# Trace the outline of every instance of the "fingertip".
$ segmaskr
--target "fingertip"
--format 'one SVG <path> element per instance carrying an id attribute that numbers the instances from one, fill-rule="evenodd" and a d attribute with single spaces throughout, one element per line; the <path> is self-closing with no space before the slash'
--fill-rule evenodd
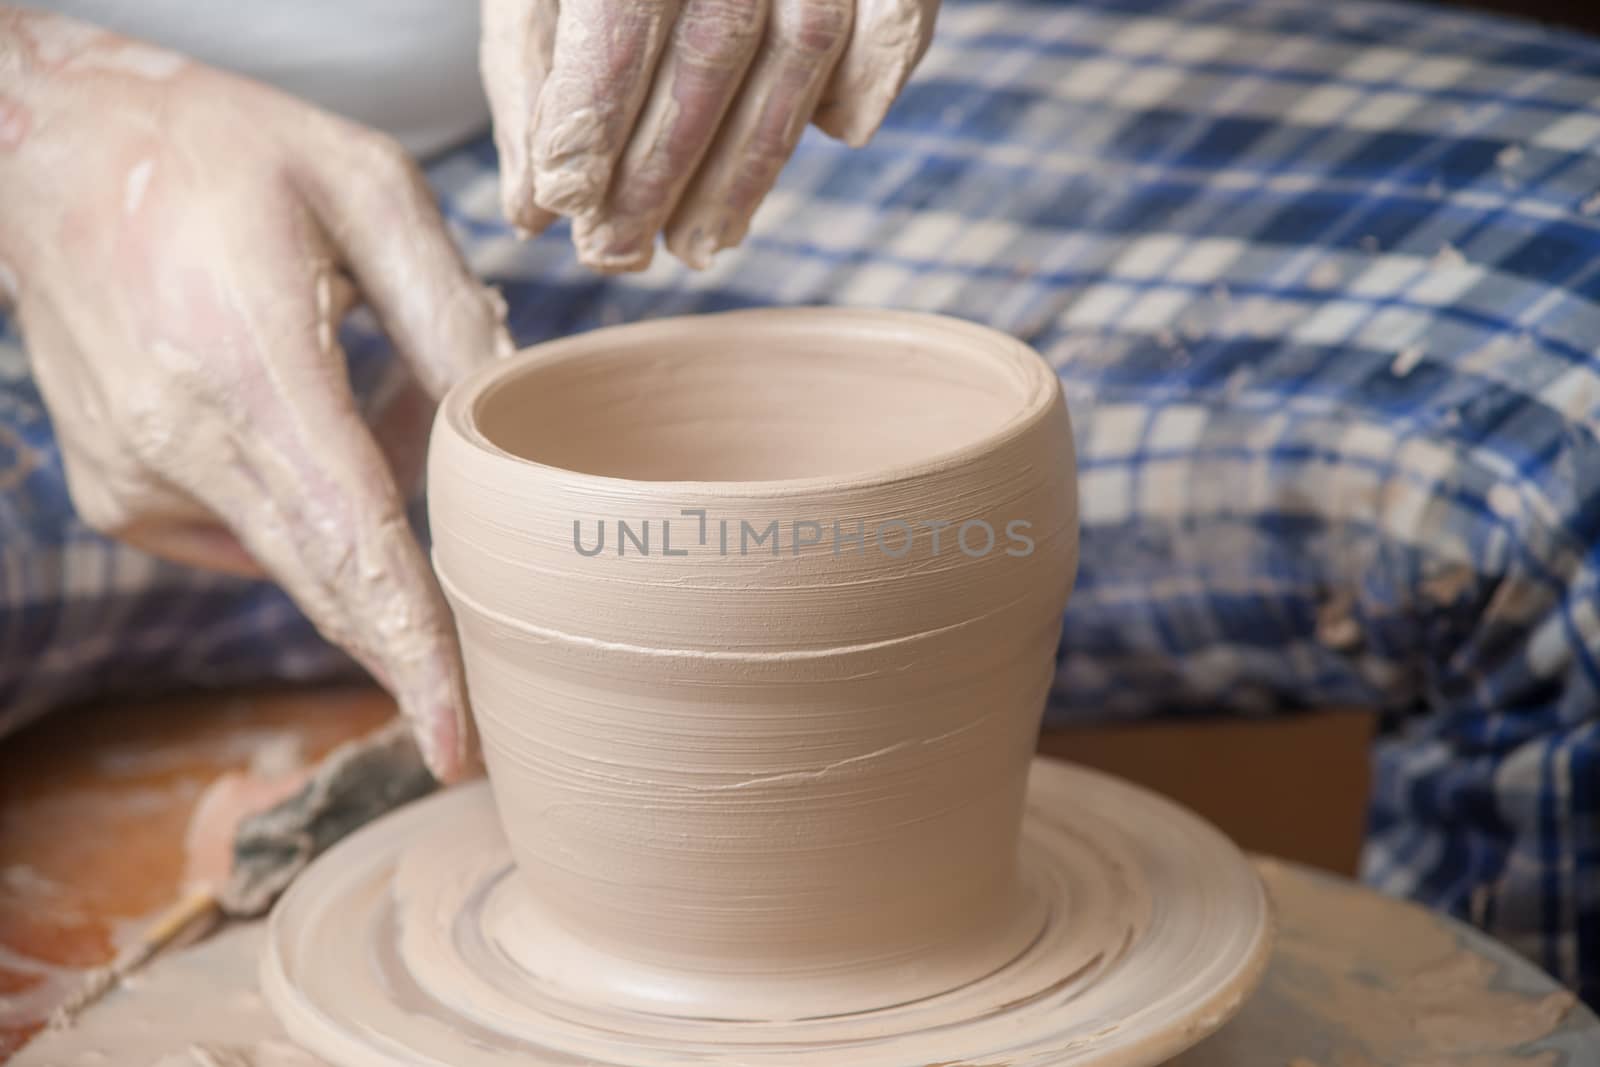
<path id="1" fill-rule="evenodd" d="M 716 252 L 725 246 L 721 238 L 722 224 L 718 222 L 707 223 L 691 222 L 670 226 L 667 232 L 666 243 L 668 250 L 684 264 L 694 270 L 701 271 L 708 269 Z"/>
<path id="2" fill-rule="evenodd" d="M 471 776 L 480 766 L 480 749 L 461 662 L 453 641 L 448 650 L 441 653 L 448 656 L 438 692 L 434 695 L 431 708 L 434 751 L 440 754 L 438 762 L 441 781 L 452 783 Z"/>
<path id="3" fill-rule="evenodd" d="M 829 106 L 819 111 L 813 119 L 813 125 L 830 137 L 853 149 L 860 149 L 869 144 L 881 126 L 887 111 L 876 114 L 865 114 L 857 106 L 842 104 Z"/>
<path id="4" fill-rule="evenodd" d="M 812 123 L 828 135 L 853 148 L 861 148 L 873 139 L 925 54 L 933 36 L 939 4 L 933 0 L 902 0 L 877 7 L 863 24 L 856 26 L 852 44 L 840 61 Z"/>
<path id="5" fill-rule="evenodd" d="M 444 769 L 446 776 L 441 781 L 451 784 L 480 776 L 485 773 L 480 744 L 469 710 L 464 703 L 459 706 L 458 717 L 448 720 L 451 724 L 447 736 L 440 739 L 443 750 L 451 754 L 449 766 Z"/>
<path id="6" fill-rule="evenodd" d="M 853 148 L 862 148 L 871 141 L 883 124 L 901 89 L 904 78 L 897 77 L 885 83 L 870 82 L 854 91 L 826 99 L 813 116 L 812 124 L 829 136 Z M 858 82 L 862 79 L 846 79 Z"/>
<path id="7" fill-rule="evenodd" d="M 450 784 L 470 776 L 479 762 L 472 732 L 465 728 L 466 712 L 465 705 L 450 699 L 423 698 L 421 702 L 404 701 L 406 714 L 420 754 L 430 773 L 441 783 Z"/>
<path id="8" fill-rule="evenodd" d="M 678 260 L 686 266 L 695 271 L 706 271 L 711 265 L 716 250 L 715 243 L 702 238 L 686 241 L 669 242 L 668 248 Z"/>
<path id="9" fill-rule="evenodd" d="M 590 216 L 578 220 L 573 229 L 573 243 L 580 262 L 587 267 L 603 274 L 617 274 L 643 271 L 651 265 L 654 256 L 655 232 L 644 230 L 628 221 L 599 221 Z"/>
<path id="10" fill-rule="evenodd" d="M 438 305 L 440 309 L 427 337 L 411 345 L 408 361 L 416 373 L 417 380 L 435 402 L 441 401 L 454 384 L 482 365 L 502 359 L 514 352 L 515 345 L 507 325 L 508 306 L 500 292 L 463 272 L 449 297 Z"/>
<path id="11" fill-rule="evenodd" d="M 617 275 L 641 272 L 648 269 L 653 261 L 653 253 L 648 251 L 641 253 L 625 253 L 613 254 L 592 250 L 587 252 L 580 251 L 579 259 L 582 264 L 595 272 L 605 275 Z"/>
<path id="12" fill-rule="evenodd" d="M 474 741 L 464 749 L 464 755 L 459 767 L 459 773 L 453 781 L 458 782 L 465 781 L 484 776 L 486 772 L 486 768 L 481 751 L 475 740 L 477 734 L 473 733 Z"/>
<path id="13" fill-rule="evenodd" d="M 435 713 L 432 723 L 424 729 L 431 735 L 422 747 L 425 760 L 431 772 L 442 783 L 449 784 L 459 780 L 463 773 L 465 760 L 453 719 L 450 712 L 441 710 Z"/>
<path id="14" fill-rule="evenodd" d="M 520 238 L 529 239 L 536 236 L 553 223 L 557 216 L 539 206 L 535 192 L 534 181 L 524 160 L 519 165 L 503 167 L 500 179 L 500 197 L 502 214 Z"/>
<path id="15" fill-rule="evenodd" d="M 539 236 L 557 220 L 560 216 L 540 208 L 530 196 L 519 205 L 514 212 L 508 211 L 507 217 L 518 237 L 524 240 L 530 240 Z"/>
<path id="16" fill-rule="evenodd" d="M 451 657 L 439 665 L 443 670 L 433 675 L 432 683 L 410 690 L 402 700 L 402 705 L 411 724 L 422 756 L 431 773 L 442 783 L 452 783 L 470 775 L 477 759 L 477 743 L 464 682 L 454 650 L 440 648 L 438 655 Z"/>

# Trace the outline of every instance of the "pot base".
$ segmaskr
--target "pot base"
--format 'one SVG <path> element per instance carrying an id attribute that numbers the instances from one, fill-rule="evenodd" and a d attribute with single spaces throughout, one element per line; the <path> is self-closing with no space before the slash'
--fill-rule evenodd
<path id="1" fill-rule="evenodd" d="M 1048 910 L 1042 931 L 1025 950 L 984 977 L 939 994 L 876 1010 L 801 1020 L 724 1021 L 634 1010 L 585 997 L 581 976 L 518 962 L 518 945 L 556 937 L 522 906 L 487 786 L 461 787 L 411 806 L 350 837 L 319 860 L 298 880 L 274 911 L 262 968 L 263 990 L 294 1040 L 339 1067 L 382 1067 L 439 1062 L 464 1067 L 523 1064 L 665 1067 L 669 1065 L 916 1067 L 940 1061 L 1133 1067 L 1158 1064 L 1212 1032 L 1233 1015 L 1260 979 L 1271 943 L 1269 905 L 1258 877 L 1232 843 L 1198 817 L 1143 789 L 1085 769 L 1041 758 L 1033 765 L 1021 848 L 1024 882 Z M 670 976 L 639 973 L 640 997 L 671 999 Z"/>

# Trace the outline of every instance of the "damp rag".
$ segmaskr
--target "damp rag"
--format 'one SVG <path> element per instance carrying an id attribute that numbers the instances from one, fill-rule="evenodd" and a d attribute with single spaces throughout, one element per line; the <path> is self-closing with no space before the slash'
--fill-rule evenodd
<path id="1" fill-rule="evenodd" d="M 436 785 L 405 721 L 397 720 L 371 734 L 343 744 L 322 760 L 299 790 L 276 805 L 241 822 L 233 841 L 230 874 L 220 888 L 201 887 L 180 900 L 148 926 L 138 938 L 107 965 L 89 972 L 82 985 L 52 1014 L 51 1026 L 64 1027 L 169 946 L 185 943 L 205 934 L 221 920 L 253 918 L 264 914 L 301 871 L 330 846 L 371 820 L 432 791 Z"/>
<path id="2" fill-rule="evenodd" d="M 428 771 L 406 723 L 398 720 L 378 731 L 340 746 L 325 758 L 300 790 L 270 809 L 243 821 L 234 840 L 231 873 L 216 895 L 217 906 L 228 917 L 247 918 L 262 915 L 290 883 L 316 857 L 347 834 L 382 814 L 432 791 L 436 783 Z"/>

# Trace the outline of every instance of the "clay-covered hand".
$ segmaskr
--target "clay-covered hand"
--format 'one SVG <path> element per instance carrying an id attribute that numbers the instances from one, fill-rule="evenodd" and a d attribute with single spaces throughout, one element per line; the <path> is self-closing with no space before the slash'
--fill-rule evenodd
<path id="1" fill-rule="evenodd" d="M 501 160 L 503 205 L 508 218 L 526 232 L 538 232 L 557 215 L 572 216 L 578 254 L 586 264 L 609 272 L 647 267 L 657 233 L 665 228 L 668 248 L 691 266 L 704 267 L 716 250 L 737 245 L 809 121 L 850 145 L 861 146 L 874 133 L 930 41 L 939 0 L 482 0 L 482 64 Z"/>
<path id="2" fill-rule="evenodd" d="M 474 757 L 459 657 L 447 609 L 406 519 L 394 467 L 354 405 L 335 328 L 359 289 L 425 393 L 435 397 L 470 367 L 510 350 L 497 295 L 472 281 L 415 166 L 393 141 L 272 90 L 77 22 L 0 7 L 0 301 L 14 305 L 35 377 L 54 424 L 74 504 L 88 525 L 170 559 L 277 579 L 327 637 L 346 649 L 391 690 L 414 725 L 429 767 L 446 780 L 467 772 Z M 386 408 L 415 470 L 425 443 L 429 396 L 402 388 Z"/>

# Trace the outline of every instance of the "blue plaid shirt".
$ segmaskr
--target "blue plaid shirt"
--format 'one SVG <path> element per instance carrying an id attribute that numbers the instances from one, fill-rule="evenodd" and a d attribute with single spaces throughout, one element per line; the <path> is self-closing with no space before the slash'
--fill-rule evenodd
<path id="1" fill-rule="evenodd" d="M 1067 615 L 1050 715 L 1054 720 L 1363 704 L 1384 712 L 1363 873 L 1372 884 L 1472 919 L 1600 1002 L 1600 571 L 1600 41 L 1431 7 L 1315 0 L 993 0 L 947 4 L 936 43 L 878 140 L 858 153 L 809 136 L 742 247 L 697 276 L 664 259 L 641 276 L 603 280 L 576 266 L 563 228 L 523 244 L 497 218 L 493 151 L 485 140 L 435 161 L 429 173 L 473 266 L 504 289 L 522 343 L 625 320 L 751 305 L 845 303 L 933 309 L 993 324 L 1035 344 L 1060 371 L 1079 432 L 1083 531 L 1081 581 Z M 10 728 L 62 702 L 119 691 L 321 677 L 350 670 L 274 588 L 170 567 L 92 535 L 73 519 L 53 441 L 14 330 L 0 339 L 0 725 Z M 358 393 L 372 396 L 395 370 L 383 342 L 359 320 L 344 331 Z"/>

